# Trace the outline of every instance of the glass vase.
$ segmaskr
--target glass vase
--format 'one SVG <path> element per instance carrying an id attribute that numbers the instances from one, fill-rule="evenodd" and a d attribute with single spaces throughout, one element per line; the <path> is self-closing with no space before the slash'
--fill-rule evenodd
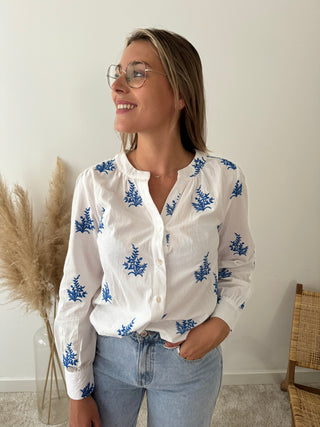
<path id="1" fill-rule="evenodd" d="M 37 330 L 34 336 L 34 349 L 35 363 L 36 385 L 36 391 L 38 412 L 40 421 L 49 425 L 56 425 L 60 424 L 67 425 L 68 416 L 69 400 L 66 391 L 65 381 L 62 368 L 58 356 L 50 323 L 47 319 L 44 326 Z"/>

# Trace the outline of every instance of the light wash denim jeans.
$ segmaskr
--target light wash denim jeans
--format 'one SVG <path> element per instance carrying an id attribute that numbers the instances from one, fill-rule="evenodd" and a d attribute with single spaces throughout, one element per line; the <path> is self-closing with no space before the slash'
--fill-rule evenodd
<path id="1" fill-rule="evenodd" d="M 95 389 L 93 396 L 97 403 L 103 427 L 132 427 L 136 426 L 139 409 L 145 392 L 147 393 L 148 415 L 148 427 L 209 427 L 221 384 L 222 374 L 222 358 L 220 346 L 213 350 L 199 360 L 189 361 L 182 358 L 179 354 L 178 348 L 170 349 L 164 347 L 165 341 L 161 339 L 158 333 L 150 332 L 142 334 L 134 333 L 126 337 L 121 338 L 98 336 L 96 354 L 94 365 Z"/>

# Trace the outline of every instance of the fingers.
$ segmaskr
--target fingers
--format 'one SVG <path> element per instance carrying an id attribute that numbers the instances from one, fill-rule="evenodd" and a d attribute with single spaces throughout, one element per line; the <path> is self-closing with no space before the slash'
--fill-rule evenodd
<path id="1" fill-rule="evenodd" d="M 165 347 L 168 348 L 174 348 L 179 346 L 186 341 L 184 341 L 184 340 L 176 343 L 174 343 L 166 341 L 165 343 Z"/>

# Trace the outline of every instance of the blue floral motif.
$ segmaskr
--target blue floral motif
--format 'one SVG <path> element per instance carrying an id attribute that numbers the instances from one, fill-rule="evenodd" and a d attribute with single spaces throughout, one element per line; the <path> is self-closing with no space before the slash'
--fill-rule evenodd
<path id="1" fill-rule="evenodd" d="M 88 397 L 94 390 L 94 384 L 90 384 L 90 381 L 84 388 L 80 390 L 82 392 L 82 396 L 80 397 L 84 398 Z"/>
<path id="2" fill-rule="evenodd" d="M 237 168 L 235 164 L 228 160 L 224 159 L 220 159 L 222 164 L 223 164 L 228 167 L 227 168 L 227 169 L 231 169 L 236 170 L 236 168 Z"/>
<path id="3" fill-rule="evenodd" d="M 165 318 L 167 315 L 167 313 L 165 313 L 161 318 L 161 320 Z"/>
<path id="4" fill-rule="evenodd" d="M 210 205 L 214 202 L 214 198 L 209 196 L 211 195 L 209 194 L 201 191 L 201 185 L 196 189 L 197 197 L 195 197 L 196 202 L 193 202 L 192 204 L 196 211 L 201 212 L 199 211 L 203 211 L 208 208 L 209 209 L 211 209 Z"/>
<path id="5" fill-rule="evenodd" d="M 63 365 L 67 368 L 71 366 L 76 366 L 78 362 L 77 355 L 72 349 L 72 347 L 71 349 L 72 343 L 68 343 L 70 344 L 67 344 L 67 348 L 65 352 L 65 354 L 63 354 Z"/>
<path id="6" fill-rule="evenodd" d="M 126 193 L 126 195 L 124 199 L 125 202 L 128 203 L 129 207 L 134 206 L 136 207 L 140 205 L 142 206 L 142 199 L 138 191 L 135 186 L 135 185 L 132 181 L 128 180 L 129 184 L 129 189 Z"/>
<path id="7" fill-rule="evenodd" d="M 241 235 L 237 233 L 234 233 L 236 237 L 237 238 L 233 241 L 231 241 L 229 247 L 234 254 L 238 254 L 239 256 L 243 255 L 246 256 L 247 254 L 248 246 L 243 246 L 246 244 L 243 242 L 241 242 Z"/>
<path id="8" fill-rule="evenodd" d="M 207 277 L 211 271 L 210 264 L 208 261 L 208 258 L 209 252 L 204 256 L 202 265 L 200 266 L 198 270 L 194 272 L 194 275 L 196 279 L 196 283 L 198 282 L 202 282 L 202 281 L 207 279 Z"/>
<path id="9" fill-rule="evenodd" d="M 218 275 L 219 280 L 224 279 L 231 277 L 232 273 L 231 271 L 226 268 L 223 268 L 219 270 Z"/>
<path id="10" fill-rule="evenodd" d="M 219 232 L 222 225 L 222 223 L 218 225 L 217 226 L 217 231 Z"/>
<path id="11" fill-rule="evenodd" d="M 197 325 L 197 323 L 191 319 L 187 319 L 189 320 L 183 320 L 180 324 L 177 320 L 176 323 L 176 327 L 177 331 L 176 334 L 180 334 L 182 335 L 193 328 Z"/>
<path id="12" fill-rule="evenodd" d="M 68 297 L 69 295 L 69 301 L 74 301 L 74 302 L 78 301 L 82 302 L 82 298 L 85 298 L 87 294 L 88 293 L 84 290 L 86 286 L 82 286 L 79 284 L 79 280 L 80 274 L 78 276 L 73 278 L 73 285 L 70 286 L 70 289 L 67 289 Z"/>
<path id="13" fill-rule="evenodd" d="M 75 221 L 76 232 L 80 232 L 82 233 L 86 232 L 90 235 L 90 231 L 95 229 L 93 222 L 93 221 L 90 216 L 90 207 L 89 207 L 84 210 L 84 216 L 80 216 L 80 220 L 82 221 Z"/>
<path id="14" fill-rule="evenodd" d="M 177 200 L 173 200 L 171 206 L 168 202 L 166 205 L 166 216 L 173 215 L 173 213 L 176 207 L 178 200 L 180 199 L 181 193 L 179 193 L 176 199 Z"/>
<path id="15" fill-rule="evenodd" d="M 170 234 L 166 234 L 166 242 L 168 248 L 169 246 L 170 238 Z"/>
<path id="16" fill-rule="evenodd" d="M 112 300 L 112 296 L 111 296 L 109 287 L 107 281 L 104 285 L 104 287 L 102 289 L 102 299 L 106 302 L 111 302 Z"/>
<path id="17" fill-rule="evenodd" d="M 192 164 L 195 170 L 194 173 L 189 177 L 194 177 L 199 174 L 201 170 L 204 166 L 206 163 L 206 159 L 203 157 L 199 158 L 195 158 L 194 162 Z"/>
<path id="18" fill-rule="evenodd" d="M 243 187 L 239 180 L 237 180 L 235 184 L 234 188 L 232 192 L 232 196 L 231 194 L 230 199 L 234 197 L 236 198 L 237 197 L 241 195 L 242 195 L 242 191 Z"/>
<path id="19" fill-rule="evenodd" d="M 102 213 L 99 224 L 98 233 L 102 233 L 102 231 L 104 228 L 103 216 L 104 216 L 105 209 L 106 208 L 102 207 Z"/>
<path id="20" fill-rule="evenodd" d="M 245 302 L 244 304 L 243 302 L 239 308 L 243 310 L 245 306 Z"/>
<path id="21" fill-rule="evenodd" d="M 131 334 L 132 329 L 134 324 L 135 318 L 133 318 L 131 322 L 127 325 L 122 325 L 121 329 L 118 329 L 117 331 L 119 336 L 126 336 L 130 334 Z"/>
<path id="22" fill-rule="evenodd" d="M 111 172 L 115 170 L 115 160 L 113 159 L 114 160 L 109 160 L 106 162 L 102 162 L 102 163 L 97 165 L 95 169 L 99 171 L 100 173 L 104 173 L 107 175 Z"/>
<path id="23" fill-rule="evenodd" d="M 128 275 L 133 274 L 136 276 L 138 275 L 143 276 L 144 273 L 147 266 L 147 263 L 141 264 L 142 258 L 143 257 L 138 257 L 139 255 L 139 248 L 136 248 L 133 243 L 132 246 L 132 254 L 128 257 L 126 257 L 127 261 L 128 262 L 122 263 L 126 270 L 130 270 L 129 271 Z"/>
<path id="24" fill-rule="evenodd" d="M 217 296 L 218 294 L 218 278 L 216 274 L 214 273 L 213 272 L 214 278 L 215 280 L 213 284 L 214 288 L 214 291 Z"/>

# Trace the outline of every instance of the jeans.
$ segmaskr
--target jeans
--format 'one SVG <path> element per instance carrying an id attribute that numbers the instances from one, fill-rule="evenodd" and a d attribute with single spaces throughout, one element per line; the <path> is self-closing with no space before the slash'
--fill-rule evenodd
<path id="1" fill-rule="evenodd" d="M 179 354 L 179 347 L 168 349 L 164 346 L 165 342 L 157 332 L 145 332 L 141 334 L 134 333 L 122 338 L 98 336 L 94 367 L 95 387 L 93 397 L 97 403 L 103 427 L 135 427 L 143 395 L 147 393 L 148 417 L 148 427 L 209 427 L 221 384 L 222 374 L 222 357 L 220 347 L 214 349 L 198 360 L 185 360 Z"/>

